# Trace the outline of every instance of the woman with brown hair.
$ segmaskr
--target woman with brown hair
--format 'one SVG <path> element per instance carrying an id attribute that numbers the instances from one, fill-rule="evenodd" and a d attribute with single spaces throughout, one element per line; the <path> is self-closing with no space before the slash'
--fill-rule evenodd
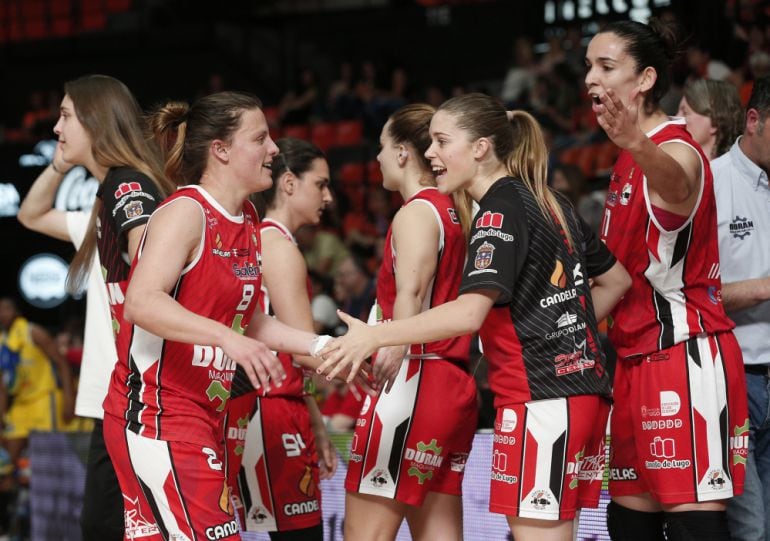
<path id="1" fill-rule="evenodd" d="M 685 87 L 677 115 L 684 118 L 688 129 L 693 138 L 701 147 L 708 160 L 713 160 L 728 151 L 737 138 L 743 132 L 744 113 L 736 87 L 730 82 L 705 79 L 700 79 L 689 83 Z"/>
<path id="2" fill-rule="evenodd" d="M 123 538 L 122 495 L 105 447 L 102 429 L 102 405 L 116 358 L 113 330 L 121 314 L 130 265 L 150 215 L 163 198 L 173 191 L 174 185 L 165 177 L 158 150 L 144 138 L 142 111 L 131 92 L 121 81 L 105 75 L 89 75 L 66 83 L 58 121 L 54 129 L 59 139 L 52 162 L 38 177 L 25 198 L 19 213 L 19 220 L 28 228 L 64 240 L 70 240 L 79 248 L 70 267 L 69 287 L 79 289 L 89 277 L 85 348 L 76 408 L 77 414 L 95 418 L 86 472 L 86 484 L 81 522 L 84 540 L 118 540 Z M 82 213 L 64 212 L 53 207 L 57 189 L 68 172 L 75 165 L 84 166 L 100 183 L 90 217 Z"/>
<path id="3" fill-rule="evenodd" d="M 154 113 L 151 124 L 156 138 L 169 143 L 166 173 L 182 187 L 166 200 L 151 217 L 133 266 L 118 341 L 118 358 L 105 404 L 104 437 L 119 480 L 128 517 L 126 538 L 149 532 L 151 539 L 240 539 L 226 481 L 222 432 L 224 412 L 239 366 L 253 387 L 268 390 L 281 386 L 286 375 L 271 349 L 299 355 L 313 355 L 326 338 L 288 327 L 256 309 L 262 280 L 259 219 L 248 195 L 272 186 L 272 163 L 279 150 L 270 136 L 260 101 L 254 95 L 225 91 L 200 98 L 194 105 L 171 103 Z"/>
<path id="4" fill-rule="evenodd" d="M 603 470 L 581 464 L 603 465 L 605 425 L 609 411 L 610 380 L 599 345 L 596 320 L 604 317 L 630 284 L 626 273 L 567 202 L 547 187 L 547 152 L 539 126 L 529 114 L 517 111 L 508 116 L 498 101 L 481 94 L 469 94 L 445 101 L 429 124 L 432 142 L 425 155 L 430 161 L 440 193 L 467 192 L 480 206 L 471 227 L 467 259 L 457 299 L 413 316 L 369 327 L 342 313 L 351 330 L 320 352 L 327 360 L 319 367 L 331 376 L 351 364 L 354 370 L 378 347 L 440 340 L 480 331 L 497 409 L 489 510 L 506 515 L 516 540 L 572 540 L 573 519 L 579 507 L 597 506 Z"/>

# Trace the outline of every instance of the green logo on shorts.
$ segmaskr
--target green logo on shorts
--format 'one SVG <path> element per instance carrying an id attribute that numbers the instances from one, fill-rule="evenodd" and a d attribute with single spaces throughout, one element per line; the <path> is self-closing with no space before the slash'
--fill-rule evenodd
<path id="1" fill-rule="evenodd" d="M 417 480 L 420 485 L 423 485 L 426 479 L 431 481 L 433 474 L 433 470 L 429 470 L 424 473 L 415 466 L 411 466 L 408 470 L 408 475 L 417 477 Z"/>
<path id="2" fill-rule="evenodd" d="M 230 393 L 223 385 L 221 381 L 215 380 L 210 383 L 210 384 L 206 391 L 209 400 L 214 402 L 217 398 L 220 402 L 216 409 L 220 412 L 224 411 L 228 399 L 230 395 Z"/>
<path id="3" fill-rule="evenodd" d="M 437 441 L 435 438 L 431 440 L 429 444 L 426 444 L 422 442 L 417 442 L 416 446 L 418 451 L 423 453 L 427 452 L 431 452 L 436 455 L 440 455 L 443 449 L 437 445 Z"/>

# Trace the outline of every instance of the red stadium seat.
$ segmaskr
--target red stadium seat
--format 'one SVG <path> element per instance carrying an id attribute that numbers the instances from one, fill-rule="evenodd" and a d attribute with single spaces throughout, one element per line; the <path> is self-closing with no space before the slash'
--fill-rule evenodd
<path id="1" fill-rule="evenodd" d="M 106 26 L 107 20 L 106 11 L 102 0 L 80 0 L 81 4 L 81 15 L 80 26 L 83 31 L 96 31 L 104 29 Z"/>
<path id="2" fill-rule="evenodd" d="M 341 166 L 339 172 L 339 181 L 346 186 L 362 186 L 364 182 L 364 166 L 360 163 L 346 163 Z"/>
<path id="3" fill-rule="evenodd" d="M 116 13 L 128 11 L 131 7 L 132 1 L 130 0 L 106 0 L 106 8 L 108 12 Z"/>
<path id="4" fill-rule="evenodd" d="M 370 160 L 366 165 L 367 179 L 369 183 L 374 185 L 378 185 L 382 183 L 383 179 L 379 162 L 376 160 Z"/>
<path id="5" fill-rule="evenodd" d="M 336 127 L 334 123 L 318 123 L 311 126 L 310 141 L 325 152 L 331 147 L 333 146 L 335 139 L 335 129 Z"/>
<path id="6" fill-rule="evenodd" d="M 294 137 L 299 139 L 308 140 L 310 139 L 310 129 L 308 125 L 291 125 L 283 127 L 283 137 Z"/>
<path id="7" fill-rule="evenodd" d="M 341 147 L 359 145 L 363 143 L 363 125 L 362 121 L 356 120 L 350 120 L 348 121 L 341 121 L 337 123 L 335 142 L 334 146 Z"/>
<path id="8" fill-rule="evenodd" d="M 266 107 L 262 109 L 262 110 L 272 134 L 272 131 L 279 128 L 280 124 L 280 112 L 278 107 Z M 274 139 L 277 137 L 273 137 Z"/>

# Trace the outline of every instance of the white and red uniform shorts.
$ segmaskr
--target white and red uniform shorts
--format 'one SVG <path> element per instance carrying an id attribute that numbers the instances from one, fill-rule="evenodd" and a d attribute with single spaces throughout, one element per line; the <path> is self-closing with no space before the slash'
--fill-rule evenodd
<path id="1" fill-rule="evenodd" d="M 617 364 L 614 387 L 615 402 L 611 422 L 610 491 L 613 496 L 648 493 L 659 502 L 666 504 L 692 503 L 729 498 L 742 492 L 748 446 L 748 427 L 747 400 L 741 352 L 732 332 L 713 335 L 702 335 L 637 360 L 620 359 Z"/>
<path id="2" fill-rule="evenodd" d="M 123 496 L 126 540 L 159 541 L 167 540 L 190 541 L 197 539 L 240 540 L 239 528 L 234 515 L 225 476 L 221 445 L 213 444 L 209 446 L 184 442 L 158 440 L 141 436 L 125 428 L 125 421 L 106 413 L 103 426 L 105 443 L 116 472 Z"/>
<path id="3" fill-rule="evenodd" d="M 347 491 L 384 497 L 411 505 L 420 506 L 429 491 L 460 496 L 466 460 L 470 451 L 477 422 L 478 410 L 475 380 L 464 369 L 448 361 L 437 359 L 424 360 L 409 359 L 404 361 L 392 390 L 374 398 L 367 395 L 356 423 L 345 485 Z"/>
<path id="4" fill-rule="evenodd" d="M 308 409 L 302 397 L 260 397 L 250 394 L 232 400 L 228 406 L 227 427 L 228 482 L 232 491 L 234 505 L 245 531 L 286 531 L 313 527 L 321 522 L 321 497 L 319 485 L 319 464 Z"/>
<path id="5" fill-rule="evenodd" d="M 606 428 L 610 405 L 606 399 L 598 395 L 579 395 L 570 397 L 531 401 L 526 403 L 509 405 L 498 409 L 495 425 L 490 490 L 490 512 L 512 516 L 544 520 L 568 520 L 574 518 L 577 509 L 583 507 L 597 507 L 603 478 L 606 448 Z"/>

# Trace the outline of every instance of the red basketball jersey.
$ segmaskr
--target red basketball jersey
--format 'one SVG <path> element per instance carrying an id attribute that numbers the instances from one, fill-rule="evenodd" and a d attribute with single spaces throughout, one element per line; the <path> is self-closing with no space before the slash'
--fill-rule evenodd
<path id="1" fill-rule="evenodd" d="M 290 397 L 288 396 L 301 397 L 304 392 L 304 380 L 303 369 L 293 362 L 292 355 L 282 352 L 275 353 L 281 362 L 286 374 L 286 378 L 280 387 L 272 386 L 269 392 L 260 391 L 260 395 L 270 397 L 277 396 Z M 296 242 L 292 234 L 284 225 L 277 221 L 266 218 L 259 226 L 260 236 L 265 230 L 272 229 L 277 230 L 287 239 L 296 245 Z M 261 289 L 261 294 L 259 299 L 261 311 L 269 315 L 274 315 L 270 302 L 270 297 L 269 293 L 263 281 Z M 309 280 L 307 284 L 309 298 L 312 295 Z"/>
<path id="2" fill-rule="evenodd" d="M 123 320 L 118 338 L 118 362 L 112 375 L 109 392 L 104 404 L 105 412 L 126 420 L 127 429 L 146 437 L 165 440 L 207 444 L 221 441 L 223 412 L 230 394 L 236 363 L 225 355 L 220 347 L 202 344 L 190 344 L 163 339 Z M 196 201 L 205 216 L 201 242 L 196 258 L 185 268 L 169 294 L 188 310 L 243 332 L 256 307 L 261 283 L 261 263 L 257 213 L 250 202 L 244 203 L 242 216 L 231 216 L 201 186 L 189 186 L 180 189 L 160 206 L 170 205 L 182 198 Z M 142 257 L 140 248 L 135 263 Z"/>
<path id="3" fill-rule="evenodd" d="M 440 235 L 435 275 L 424 299 L 423 311 L 456 299 L 463 273 L 466 241 L 457 215 L 450 197 L 440 194 L 436 188 L 431 187 L 420 190 L 403 205 L 427 204 L 435 215 L 439 225 Z M 393 307 L 396 297 L 396 287 L 395 268 L 397 255 L 392 240 L 392 226 L 387 233 L 383 258 L 377 281 L 377 322 L 391 320 L 393 316 Z M 413 358 L 439 358 L 457 361 L 468 362 L 471 336 L 467 335 L 424 344 L 412 344 L 410 354 Z"/>
<path id="4" fill-rule="evenodd" d="M 658 145 L 675 141 L 692 147 L 700 156 L 702 167 L 702 180 L 698 200 L 693 211 L 683 225 L 672 231 L 665 230 L 655 218 L 647 192 L 646 176 L 628 151 L 621 152 L 611 176 L 601 232 L 602 239 L 632 276 L 633 284 L 613 310 L 609 336 L 621 357 L 644 355 L 667 348 L 701 333 L 711 334 L 732 329 L 733 323 L 726 317 L 721 301 L 721 287 L 713 180 L 709 164 L 701 149 L 686 130 L 684 119 L 673 119 L 660 125 L 647 135 Z"/>

